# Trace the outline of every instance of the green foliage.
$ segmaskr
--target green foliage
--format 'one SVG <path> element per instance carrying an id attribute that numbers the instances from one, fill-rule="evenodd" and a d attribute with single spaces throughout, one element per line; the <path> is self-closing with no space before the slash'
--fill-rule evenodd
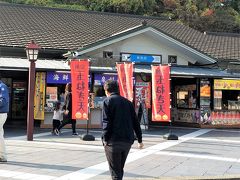
<path id="1" fill-rule="evenodd" d="M 229 7 L 230 8 L 222 9 L 217 9 L 214 15 L 215 21 L 211 26 L 212 30 L 218 32 L 216 31 L 229 32 L 236 32 L 240 33 L 240 23 L 238 21 L 239 15 L 233 8 Z"/>
<path id="2" fill-rule="evenodd" d="M 202 31 L 217 31 L 232 32 L 236 32 L 240 33 L 240 0 L 223 0 L 225 1 L 217 0 L 1 0 L 10 3 L 26 4 L 30 4 L 38 6 L 46 6 L 50 7 L 71 9 L 80 10 L 89 10 L 106 12 L 145 15 L 163 16 L 172 19 L 196 29 Z"/>
<path id="3" fill-rule="evenodd" d="M 153 14 L 153 9 L 155 4 L 155 0 L 93 0 L 91 1 L 85 0 L 80 2 L 90 10 L 108 12 L 118 13 L 137 14 Z"/>
<path id="4" fill-rule="evenodd" d="M 240 33 L 240 17 L 238 13 L 232 8 L 230 7 L 226 7 L 228 8 L 217 8 L 214 13 L 214 14 L 207 16 L 201 16 L 190 26 L 201 31 L 205 31 L 222 32 L 227 32 Z"/>
<path id="5" fill-rule="evenodd" d="M 54 4 L 53 3 L 53 1 L 51 0 L 26 0 L 25 4 L 32 4 L 38 6 L 46 6 Z"/>

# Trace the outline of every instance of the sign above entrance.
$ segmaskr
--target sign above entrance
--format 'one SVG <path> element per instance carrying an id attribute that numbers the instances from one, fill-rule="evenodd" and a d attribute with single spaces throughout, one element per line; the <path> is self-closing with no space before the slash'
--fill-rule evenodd
<path id="1" fill-rule="evenodd" d="M 66 84 L 70 82 L 71 82 L 71 75 L 70 73 L 58 72 L 47 72 L 47 83 L 50 84 L 50 83 L 53 84 Z"/>
<path id="2" fill-rule="evenodd" d="M 214 89 L 217 90 L 240 90 L 240 80 L 233 80 L 219 79 L 215 79 L 214 82 Z"/>
<path id="3" fill-rule="evenodd" d="M 97 85 L 104 85 L 105 81 L 109 80 L 110 79 L 114 80 L 118 80 L 117 74 L 95 74 L 94 77 L 94 84 Z"/>
<path id="4" fill-rule="evenodd" d="M 122 60 L 123 61 L 128 61 L 138 63 L 162 63 L 162 57 L 161 55 L 157 55 L 141 54 L 133 54 L 123 53 L 121 54 Z"/>

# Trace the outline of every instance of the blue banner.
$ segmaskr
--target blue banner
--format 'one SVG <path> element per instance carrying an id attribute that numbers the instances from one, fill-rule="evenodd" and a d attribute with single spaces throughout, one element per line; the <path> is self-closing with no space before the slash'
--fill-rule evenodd
<path id="1" fill-rule="evenodd" d="M 71 82 L 71 75 L 70 73 L 58 72 L 47 72 L 47 83 L 50 84 L 66 84 L 70 82 Z"/>
<path id="2" fill-rule="evenodd" d="M 94 85 L 103 85 L 105 81 L 110 79 L 114 80 L 118 80 L 118 79 L 117 75 L 111 74 L 95 74 L 94 77 Z"/>

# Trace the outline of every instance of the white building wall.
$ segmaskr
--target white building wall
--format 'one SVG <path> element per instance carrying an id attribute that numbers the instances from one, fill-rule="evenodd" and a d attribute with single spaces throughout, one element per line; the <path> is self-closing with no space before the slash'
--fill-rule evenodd
<path id="1" fill-rule="evenodd" d="M 116 58 L 120 60 L 120 54 L 121 52 L 128 53 L 137 53 L 141 54 L 158 55 L 162 55 L 162 63 L 167 65 L 168 61 L 168 56 L 170 55 L 177 56 L 177 64 L 180 65 L 188 65 L 188 62 L 194 63 L 197 61 L 186 56 L 180 52 L 175 50 L 172 48 L 165 45 L 161 43 L 159 39 L 157 40 L 153 39 L 153 38 L 143 34 L 136 36 L 110 45 L 86 54 L 84 56 L 95 58 L 98 57 L 103 57 L 103 51 L 109 51 L 113 52 L 114 59 L 115 58 Z"/>

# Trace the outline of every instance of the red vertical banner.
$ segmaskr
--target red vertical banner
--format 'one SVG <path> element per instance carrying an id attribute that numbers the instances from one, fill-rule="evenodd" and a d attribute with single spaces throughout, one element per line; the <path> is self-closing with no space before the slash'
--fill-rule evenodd
<path id="1" fill-rule="evenodd" d="M 132 102 L 133 100 L 133 63 L 117 63 L 116 65 L 118 76 L 118 80 L 120 92 L 120 95 L 126 98 Z"/>
<path id="2" fill-rule="evenodd" d="M 89 61 L 87 60 L 72 60 L 70 66 L 71 70 L 72 88 L 72 118 L 78 120 L 88 120 L 88 98 L 89 94 L 88 90 L 88 86 L 89 66 Z"/>
<path id="3" fill-rule="evenodd" d="M 170 68 L 168 65 L 164 66 L 161 65 L 157 66 L 152 66 L 152 121 L 159 121 L 170 122 Z"/>

